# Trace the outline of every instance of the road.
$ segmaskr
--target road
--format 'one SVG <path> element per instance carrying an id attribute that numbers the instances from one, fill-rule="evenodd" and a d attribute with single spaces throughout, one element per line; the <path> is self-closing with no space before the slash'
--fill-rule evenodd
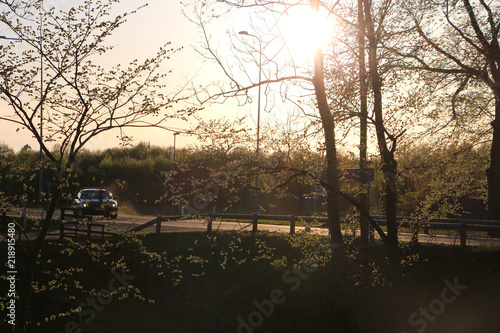
<path id="1" fill-rule="evenodd" d="M 122 232 L 126 231 L 155 219 L 155 217 L 149 216 L 136 216 L 124 214 L 120 214 L 116 220 L 96 220 L 96 222 L 107 223 L 107 230 L 113 232 Z M 196 219 L 187 219 L 183 220 L 163 222 L 161 229 L 163 232 L 174 231 L 202 231 L 207 230 L 207 226 L 204 220 Z M 458 236 L 419 234 L 419 242 L 431 244 L 460 245 L 460 240 Z M 241 222 L 226 222 L 214 221 L 211 229 L 216 230 L 252 231 L 252 224 Z M 495 246 L 500 246 L 500 239 L 492 238 L 467 237 L 467 245 L 474 246 L 486 245 Z M 282 225 L 258 224 L 258 231 L 283 232 L 289 233 L 290 229 L 288 225 Z M 36 217 L 41 216 L 41 211 L 36 209 L 28 209 L 26 215 Z M 324 228 L 310 228 L 310 232 L 318 234 L 328 234 L 328 230 Z M 411 234 L 401 233 L 399 235 L 400 240 L 407 241 L 411 240 Z M 156 226 L 154 225 L 141 231 L 142 232 L 155 232 Z M 305 231 L 305 227 L 296 226 L 296 232 Z M 7 215 L 14 216 L 20 216 L 16 213 L 12 212 Z M 28 237 L 36 237 L 36 233 L 30 233 Z M 0 234 L 0 241 L 3 241 L 4 236 Z M 60 217 L 60 212 L 57 210 L 56 216 Z M 58 237 L 54 235 L 50 237 Z"/>
<path id="2" fill-rule="evenodd" d="M 207 226 L 204 220 L 193 220 L 188 220 L 162 222 L 162 232 L 169 231 L 202 231 L 207 230 Z M 460 237 L 458 236 L 419 234 L 419 243 L 453 245 L 460 245 Z M 239 222 L 222 222 L 214 221 L 212 226 L 213 230 L 223 230 L 252 231 L 252 224 Z M 467 245 L 472 246 L 500 246 L 500 239 L 490 238 L 467 237 Z M 283 232 L 287 233 L 290 232 L 290 226 L 284 225 L 258 224 L 258 231 Z M 129 229 L 135 226 L 134 217 L 130 217 L 132 220 L 120 222 L 120 230 L 126 230 L 128 225 L 133 225 Z M 328 230 L 324 228 L 310 228 L 310 232 L 319 234 L 328 235 Z M 399 239 L 403 241 L 411 241 L 412 235 L 408 233 L 399 233 Z M 144 230 L 144 232 L 155 232 L 157 226 L 152 226 Z M 305 231 L 305 227 L 296 226 L 295 232 Z M 346 233 L 352 231 L 343 231 Z"/>

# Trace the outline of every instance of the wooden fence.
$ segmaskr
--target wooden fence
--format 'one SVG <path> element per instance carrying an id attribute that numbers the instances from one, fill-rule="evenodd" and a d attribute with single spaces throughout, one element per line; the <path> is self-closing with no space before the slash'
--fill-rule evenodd
<path id="1" fill-rule="evenodd" d="M 103 240 L 107 236 L 112 236 L 117 234 L 113 232 L 105 231 L 106 223 L 94 222 L 93 220 L 93 216 L 77 216 L 74 209 L 70 207 L 61 207 L 61 217 L 60 230 L 59 234 L 60 238 L 67 237 L 71 237 L 86 236 L 90 238 L 98 236 Z"/>

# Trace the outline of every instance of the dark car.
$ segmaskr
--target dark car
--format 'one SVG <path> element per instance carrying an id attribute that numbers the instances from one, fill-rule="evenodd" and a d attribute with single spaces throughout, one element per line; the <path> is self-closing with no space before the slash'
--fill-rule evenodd
<path id="1" fill-rule="evenodd" d="M 89 215 L 102 215 L 106 217 L 112 218 L 116 218 L 118 214 L 118 204 L 115 197 L 106 189 L 100 188 L 85 188 L 80 190 L 77 196 L 74 200 L 74 204 L 76 205 L 76 211 L 75 211 L 78 216 Z"/>

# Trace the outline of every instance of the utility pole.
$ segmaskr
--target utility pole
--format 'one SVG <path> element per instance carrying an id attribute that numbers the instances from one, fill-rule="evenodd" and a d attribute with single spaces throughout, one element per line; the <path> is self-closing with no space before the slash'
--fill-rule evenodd
<path id="1" fill-rule="evenodd" d="M 367 175 L 367 120 L 368 116 L 367 99 L 368 90 L 365 54 L 365 34 L 364 13 L 363 2 L 360 0 L 358 2 L 358 38 L 359 60 L 360 101 L 360 110 L 359 114 L 360 118 L 360 140 L 359 151 L 360 149 L 359 161 L 361 188 L 361 192 L 359 195 L 359 203 L 369 212 L 369 202 L 368 191 L 369 183 Z M 364 214 L 360 214 L 360 228 L 361 232 L 360 253 L 362 265 L 368 265 L 369 224 L 368 219 Z"/>
<path id="2" fill-rule="evenodd" d="M 259 165 L 260 134 L 260 120 L 261 98 L 261 85 L 262 79 L 261 81 L 262 69 L 262 41 L 258 36 L 250 34 L 246 31 L 240 31 L 239 34 L 255 38 L 259 41 L 259 74 L 258 79 L 259 83 L 258 88 L 258 105 L 257 122 L 256 157 L 257 168 L 255 178 L 254 208 L 254 213 L 258 215 L 259 197 Z"/>

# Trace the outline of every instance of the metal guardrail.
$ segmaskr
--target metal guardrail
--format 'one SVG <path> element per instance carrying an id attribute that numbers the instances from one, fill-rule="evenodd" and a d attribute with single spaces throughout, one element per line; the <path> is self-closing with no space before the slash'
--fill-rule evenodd
<path id="1" fill-rule="evenodd" d="M 500 233 L 500 221 L 490 220 L 455 219 L 430 219 L 427 221 L 417 221 L 410 217 L 398 217 L 398 222 L 399 226 L 403 226 L 414 227 L 414 236 L 418 236 L 420 229 L 424 229 L 424 233 L 428 235 L 429 229 L 457 230 L 459 234 L 461 247 L 465 247 L 467 243 L 467 231 L 481 231 L 491 233 Z M 387 224 L 384 216 L 379 216 L 374 218 L 379 224 L 383 225 Z"/>
<path id="2" fill-rule="evenodd" d="M 328 221 L 327 217 L 300 216 L 290 215 L 245 214 L 227 214 L 218 213 L 214 214 L 209 214 L 201 216 L 176 216 L 158 217 L 146 223 L 129 230 L 136 232 L 143 230 L 154 225 L 156 226 L 156 233 L 161 233 L 161 226 L 163 222 L 174 221 L 190 218 L 207 219 L 207 233 L 212 232 L 213 219 L 221 218 L 222 219 L 240 219 L 253 221 L 248 226 L 252 225 L 252 233 L 258 232 L 258 223 L 259 219 L 283 221 L 289 221 L 290 230 L 290 234 L 295 234 L 295 229 L 296 221 L 301 220 L 307 222 L 324 222 L 323 227 L 325 227 Z M 427 235 L 429 229 L 434 229 L 457 230 L 460 237 L 460 245 L 464 248 L 467 244 L 467 231 L 480 231 L 500 233 L 500 221 L 488 220 L 456 219 L 431 219 L 425 222 L 419 221 L 411 217 L 397 217 L 399 226 L 413 227 L 414 236 L 417 237 L 422 228 Z M 385 216 L 372 216 L 376 222 L 383 226 L 387 224 Z M 343 218 L 341 222 L 347 222 L 358 221 L 360 217 L 354 217 L 350 218 Z"/>

